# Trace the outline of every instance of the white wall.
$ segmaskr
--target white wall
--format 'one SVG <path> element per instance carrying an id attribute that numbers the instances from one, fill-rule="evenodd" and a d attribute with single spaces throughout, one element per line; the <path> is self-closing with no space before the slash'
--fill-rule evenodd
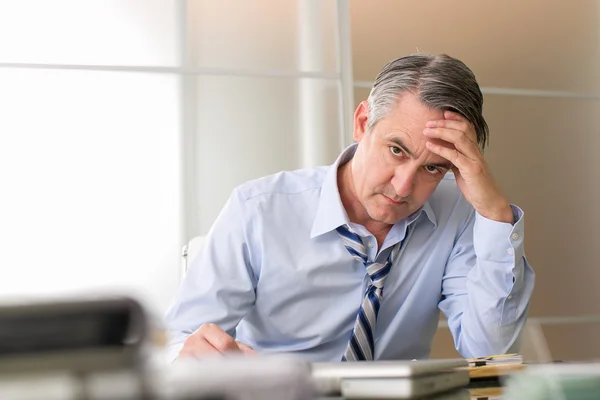
<path id="1" fill-rule="evenodd" d="M 0 302 L 23 298 L 106 293 L 134 294 L 159 315 L 163 313 L 178 285 L 181 247 L 192 237 L 207 231 L 233 188 L 246 180 L 282 170 L 331 163 L 342 147 L 336 1 L 298 0 L 283 2 L 274 0 L 236 1 L 89 0 L 84 3 L 75 0 L 0 2 L 0 188 Z"/>

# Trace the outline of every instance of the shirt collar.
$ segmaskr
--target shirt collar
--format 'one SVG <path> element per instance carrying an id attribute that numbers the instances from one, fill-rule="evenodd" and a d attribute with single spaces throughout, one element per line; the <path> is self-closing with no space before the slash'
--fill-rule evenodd
<path id="1" fill-rule="evenodd" d="M 357 146 L 356 142 L 345 149 L 329 169 L 324 179 L 321 190 L 318 207 L 311 231 L 311 238 L 315 237 L 336 229 L 340 226 L 349 224 L 349 220 L 341 200 L 338 188 L 337 179 L 338 168 L 353 159 Z M 432 223 L 437 226 L 436 216 L 428 201 L 421 208 L 411 215 L 404 221 L 400 221 L 396 224 L 404 224 L 408 225 L 416 221 L 420 216 L 424 212 Z"/>
<path id="2" fill-rule="evenodd" d="M 427 200 L 422 207 L 419 210 L 412 214 L 412 215 L 416 215 L 415 220 L 424 212 L 428 218 L 434 226 L 435 227 L 437 227 L 437 220 L 434 212 L 433 209 L 430 204 Z"/>
<path id="3" fill-rule="evenodd" d="M 316 215 L 313 224 L 311 232 L 311 238 L 315 237 L 333 230 L 342 225 L 347 225 L 349 221 L 340 197 L 337 182 L 337 176 L 338 168 L 351 160 L 355 153 L 357 144 L 355 143 L 346 148 L 338 157 L 334 163 L 329 169 L 324 179 L 322 186 Z"/>

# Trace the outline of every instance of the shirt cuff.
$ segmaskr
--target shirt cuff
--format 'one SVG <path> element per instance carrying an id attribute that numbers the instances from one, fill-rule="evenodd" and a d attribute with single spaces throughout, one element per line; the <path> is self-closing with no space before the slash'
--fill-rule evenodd
<path id="1" fill-rule="evenodd" d="M 166 362 L 169 363 L 173 363 L 177 358 L 184 344 L 184 340 L 180 340 L 182 341 L 173 341 L 167 344 L 164 349 L 163 352 L 164 357 Z"/>
<path id="2" fill-rule="evenodd" d="M 511 204 L 514 220 L 514 224 L 495 221 L 486 218 L 477 213 L 473 233 L 473 243 L 476 256 L 483 259 L 499 262 L 514 263 L 515 260 L 523 257 L 524 221 L 524 213 L 519 207 Z"/>

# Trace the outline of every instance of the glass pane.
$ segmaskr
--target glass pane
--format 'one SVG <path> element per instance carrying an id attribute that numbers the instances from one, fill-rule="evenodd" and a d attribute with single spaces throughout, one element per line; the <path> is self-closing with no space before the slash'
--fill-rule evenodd
<path id="1" fill-rule="evenodd" d="M 510 0 L 500 1 L 456 0 L 450 4 L 425 1 L 378 0 L 375 7 L 372 0 L 354 0 L 350 2 L 354 74 L 356 80 L 372 81 L 385 63 L 399 56 L 417 52 L 436 53 L 446 53 L 462 60 L 474 71 L 482 86 L 574 91 L 600 93 L 600 60 L 599 7 L 597 0 L 566 1 L 562 0 Z"/>
<path id="2" fill-rule="evenodd" d="M 51 0 L 0 1 L 0 62 L 109 65 L 127 65 L 172 66 L 177 65 L 177 39 L 176 0 Z"/>
<path id="3" fill-rule="evenodd" d="M 600 233 L 600 215 L 597 211 L 600 200 L 596 169 L 600 139 L 598 135 L 597 120 L 600 110 L 600 102 L 553 98 L 541 98 L 487 95 L 485 99 L 485 114 L 490 127 L 490 148 L 486 150 L 486 156 L 497 180 L 511 202 L 518 204 L 526 213 L 526 253 L 534 269 L 538 271 L 530 315 L 540 316 L 600 314 L 600 292 L 596 289 L 600 278 L 600 247 L 596 244 Z"/>
<path id="4" fill-rule="evenodd" d="M 200 234 L 206 233 L 234 187 L 246 181 L 279 171 L 332 163 L 336 158 L 341 147 L 339 121 L 338 84 L 323 80 L 305 79 L 221 77 L 200 77 L 198 83 L 198 98 L 197 121 L 198 126 L 197 177 L 199 183 L 198 204 Z"/>
<path id="5" fill-rule="evenodd" d="M 0 68 L 0 109 L 4 110 L 0 123 L 0 177 L 2 197 L 0 201 L 0 263 L 3 272 L 0 281 L 0 300 L 24 296 L 48 296 L 104 290 L 120 290 L 139 296 L 156 310 L 165 309 L 178 284 L 181 235 L 179 124 L 177 78 L 159 75 L 105 72 L 24 70 Z"/>
<path id="6" fill-rule="evenodd" d="M 454 340 L 450 331 L 447 327 L 440 327 L 436 332 L 433 341 L 431 350 L 430 357 L 435 359 L 440 358 L 459 358 L 461 357 L 455 348 Z"/>
<path id="7" fill-rule="evenodd" d="M 235 0 L 190 0 L 188 20 L 192 38 L 192 56 L 196 64 L 203 67 L 305 71 L 337 71 L 337 50 L 336 39 L 337 21 L 335 0 L 293 0 L 289 1 L 267 0 L 240 1 Z"/>
<path id="8" fill-rule="evenodd" d="M 555 361 L 600 361 L 600 348 L 598 345 L 598 337 L 600 337 L 600 314 L 595 316 L 598 322 L 581 323 L 558 325 L 542 325 L 542 329 L 547 342 L 551 358 Z"/>

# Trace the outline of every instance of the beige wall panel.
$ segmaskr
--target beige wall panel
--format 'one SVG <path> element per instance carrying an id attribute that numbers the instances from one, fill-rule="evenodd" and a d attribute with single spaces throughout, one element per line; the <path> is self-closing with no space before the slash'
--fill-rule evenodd
<path id="1" fill-rule="evenodd" d="M 355 88 L 354 93 L 354 97 L 355 107 L 357 107 L 360 102 L 367 99 L 369 95 L 370 91 L 370 89 L 364 88 Z"/>
<path id="2" fill-rule="evenodd" d="M 597 154 L 600 149 L 600 134 L 597 123 L 600 112 L 600 102 L 566 99 L 499 96 L 487 95 L 485 99 L 484 112 L 491 130 L 491 143 L 486 156 L 500 185 L 510 200 L 523 208 L 526 214 L 526 253 L 537 274 L 537 283 L 530 315 L 565 315 L 600 314 L 600 292 L 597 287 L 600 280 L 600 248 L 598 244 L 600 225 L 600 194 L 597 170 Z"/>
<path id="3" fill-rule="evenodd" d="M 482 86 L 594 92 L 600 92 L 600 37 L 599 26 L 600 12 L 597 0 L 531 0 L 483 1 L 477 0 L 433 1 L 361 0 L 352 0 L 350 4 L 354 75 L 356 80 L 372 81 L 383 64 L 396 57 L 416 52 L 447 53 L 464 61 L 476 74 Z"/>
<path id="4" fill-rule="evenodd" d="M 553 360 L 571 361 L 584 360 L 600 360 L 600 346 L 598 346 L 598 338 L 600 338 L 600 322 L 593 324 L 550 325 L 542 328 L 545 336 L 551 356 Z"/>
<path id="5" fill-rule="evenodd" d="M 589 323 L 585 324 L 551 325 L 542 325 L 542 331 L 546 340 L 549 354 L 552 360 L 572 361 L 581 360 L 600 360 L 600 348 L 597 344 L 600 333 L 600 323 Z M 459 353 L 455 350 L 454 341 L 448 328 L 440 328 L 436 333 L 433 343 L 430 358 L 449 358 L 460 357 Z M 538 362 L 544 354 L 536 354 L 536 347 L 531 340 L 524 337 L 520 351 L 525 357 L 527 362 Z M 525 334 L 530 334 L 530 331 L 524 330 Z"/>

